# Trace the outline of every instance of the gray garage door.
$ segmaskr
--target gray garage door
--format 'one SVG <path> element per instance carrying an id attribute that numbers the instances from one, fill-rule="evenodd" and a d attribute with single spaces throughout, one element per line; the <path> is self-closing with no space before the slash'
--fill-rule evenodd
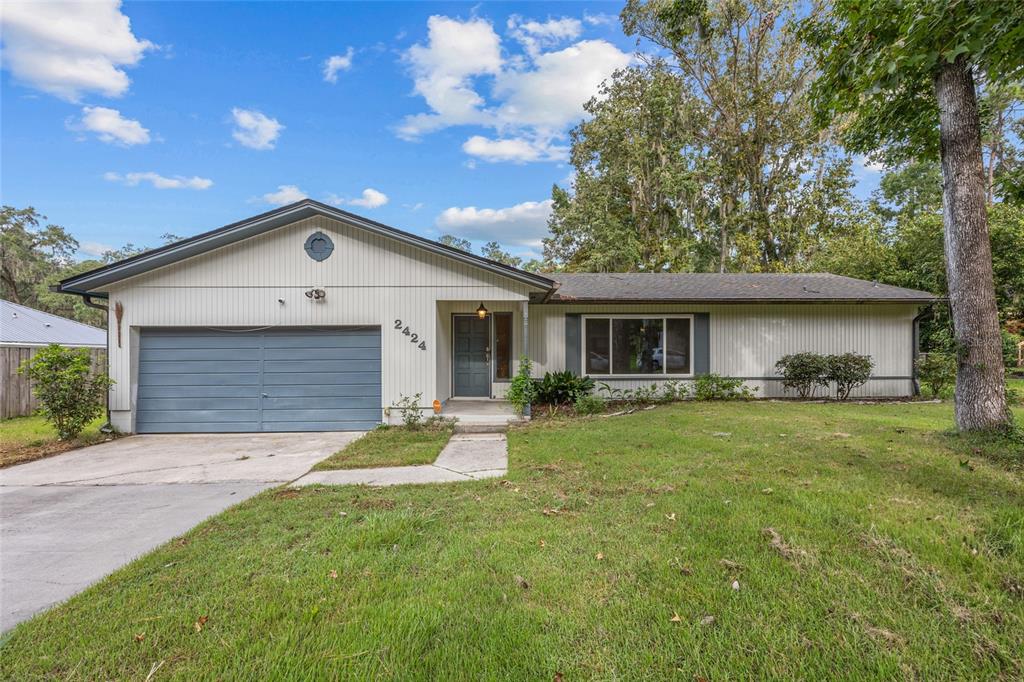
<path id="1" fill-rule="evenodd" d="M 141 433 L 366 430 L 378 424 L 381 417 L 381 370 L 380 331 L 377 327 L 324 329 L 293 328 L 258 331 L 148 329 L 141 332 L 138 378 L 136 430 Z"/>

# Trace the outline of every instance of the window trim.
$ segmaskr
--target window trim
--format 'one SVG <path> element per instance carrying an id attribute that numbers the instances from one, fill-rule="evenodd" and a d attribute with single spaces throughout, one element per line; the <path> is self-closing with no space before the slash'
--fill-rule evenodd
<path id="1" fill-rule="evenodd" d="M 682 378 L 691 378 L 695 376 L 694 369 L 694 335 L 695 331 L 694 314 L 638 313 L 591 313 L 581 315 L 580 342 L 580 367 L 581 375 L 593 377 L 598 380 L 603 379 L 637 379 L 648 380 Z M 668 319 L 689 319 L 689 355 L 690 373 L 668 373 L 665 365 L 661 374 L 616 374 L 611 372 L 614 358 L 612 324 L 613 319 L 663 319 L 662 340 L 662 345 L 664 349 Z M 587 350 L 586 323 L 587 319 L 607 319 L 609 323 L 609 372 L 605 374 L 591 374 L 587 372 L 586 354 Z"/>
<path id="2" fill-rule="evenodd" d="M 492 383 L 510 383 L 515 374 L 514 370 L 516 357 L 515 352 L 515 315 L 514 311 L 492 311 L 488 316 L 491 320 L 491 344 L 492 350 L 491 354 L 492 364 L 491 370 L 492 378 Z M 496 374 L 497 370 L 497 319 L 496 315 L 508 315 L 510 319 L 509 340 L 508 339 L 509 351 L 509 378 L 498 378 Z"/>

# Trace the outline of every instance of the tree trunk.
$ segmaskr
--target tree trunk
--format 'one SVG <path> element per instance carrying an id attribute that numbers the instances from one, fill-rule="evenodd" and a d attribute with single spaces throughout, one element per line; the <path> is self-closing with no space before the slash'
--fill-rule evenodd
<path id="1" fill-rule="evenodd" d="M 940 116 L 941 158 L 943 181 L 943 210 L 949 298 L 958 358 L 955 398 L 955 417 L 958 428 L 964 431 L 1003 428 L 1010 424 L 1012 418 L 1007 407 L 1000 335 L 994 291 L 992 262 L 987 219 L 985 182 L 981 146 L 979 117 L 973 77 L 966 60 L 961 57 L 952 63 L 945 63 L 935 77 L 935 88 Z"/>

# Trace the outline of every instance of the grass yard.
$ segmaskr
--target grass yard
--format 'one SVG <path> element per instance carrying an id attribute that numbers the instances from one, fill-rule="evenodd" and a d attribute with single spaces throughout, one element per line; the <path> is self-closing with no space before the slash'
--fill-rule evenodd
<path id="1" fill-rule="evenodd" d="M 430 464 L 435 460 L 452 435 L 452 429 L 449 425 L 425 427 L 417 430 L 411 430 L 400 426 L 380 427 L 351 442 L 343 449 L 315 466 L 313 470 L 330 470 Z"/>
<path id="2" fill-rule="evenodd" d="M 0 420 L 0 468 L 11 466 L 61 453 L 76 448 L 110 439 L 112 435 L 104 434 L 99 431 L 105 420 L 100 418 L 91 423 L 75 440 L 59 441 L 53 428 L 42 416 L 29 416 Z"/>
<path id="3" fill-rule="evenodd" d="M 155 669 L 152 679 L 606 679 L 1021 679 L 1024 662 L 1024 478 L 942 434 L 951 424 L 950 404 L 807 404 L 758 402 L 677 404 L 622 417 L 536 424 L 510 432 L 509 480 L 379 489 L 352 487 L 270 491 L 237 506 L 116 573 L 64 605 L 19 626 L 1 643 L 0 671 L 5 679 L 143 679 Z"/>

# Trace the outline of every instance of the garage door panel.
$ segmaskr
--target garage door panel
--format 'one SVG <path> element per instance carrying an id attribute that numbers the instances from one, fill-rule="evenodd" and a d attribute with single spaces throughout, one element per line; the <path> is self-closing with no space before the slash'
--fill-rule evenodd
<path id="1" fill-rule="evenodd" d="M 143 372 L 140 366 L 139 382 L 140 387 L 145 386 L 179 386 L 183 385 L 202 386 L 260 386 L 260 377 L 257 373 L 245 374 L 199 374 L 193 373 L 171 374 L 155 374 Z"/>
<path id="2" fill-rule="evenodd" d="M 225 333 L 208 332 L 198 335 L 194 332 L 155 331 L 145 330 L 144 348 L 149 349 L 228 349 L 261 348 L 261 341 L 258 336 L 241 333 Z"/>
<path id="3" fill-rule="evenodd" d="M 256 361 L 261 360 L 261 353 L 259 348 L 209 348 L 205 349 L 197 348 L 159 348 L 153 349 L 147 348 L 140 351 L 139 358 L 141 362 L 172 361 L 239 361 L 243 360 Z"/>
<path id="4" fill-rule="evenodd" d="M 247 374 L 259 372 L 259 361 L 212 361 L 161 361 L 144 363 L 145 371 L 140 369 L 140 373 L 152 374 L 169 373 L 215 373 L 226 374 L 230 373 Z"/>
<path id="5" fill-rule="evenodd" d="M 263 392 L 270 398 L 305 397 L 331 398 L 358 397 L 365 397 L 378 398 L 377 405 L 381 396 L 381 388 L 379 384 L 338 384 L 310 385 L 264 385 Z"/>
<path id="6" fill-rule="evenodd" d="M 165 385 L 148 385 L 140 386 L 138 390 L 138 398 L 154 399 L 165 398 L 179 398 L 186 395 L 196 398 L 257 398 L 261 395 L 258 384 L 243 386 L 219 385 L 193 385 L 187 386 Z"/>
<path id="7" fill-rule="evenodd" d="M 250 421 L 258 424 L 259 418 L 259 409 L 243 410 L 220 409 L 206 410 L 146 410 L 139 411 L 138 420 L 145 423 L 174 423 L 205 422 L 239 422 Z"/>
<path id="8" fill-rule="evenodd" d="M 356 360 L 377 361 L 381 359 L 380 347 L 339 348 L 341 347 L 323 348 L 318 347 L 314 348 L 265 348 L 263 358 L 268 361 L 319 360 L 327 361 L 338 360 Z"/>
<path id="9" fill-rule="evenodd" d="M 374 385 L 379 383 L 380 379 L 379 373 L 370 371 L 364 372 L 353 372 L 333 373 L 329 372 L 317 373 L 273 373 L 264 375 L 264 385 L 333 385 L 347 383 Z"/>
<path id="10" fill-rule="evenodd" d="M 372 420 L 356 421 L 318 422 L 263 422 L 263 432 L 323 431 L 367 431 L 372 430 L 381 424 L 378 418 Z"/>
<path id="11" fill-rule="evenodd" d="M 264 373 L 312 373 L 335 372 L 347 372 L 364 371 L 373 367 L 370 361 L 356 359 L 320 360 L 292 359 L 294 360 L 265 360 L 263 365 Z"/>
<path id="12" fill-rule="evenodd" d="M 297 348 L 380 348 L 380 334 L 379 330 L 348 329 L 342 336 L 335 332 L 312 332 L 308 333 L 276 332 L 267 335 L 264 347 L 268 349 Z"/>
<path id="13" fill-rule="evenodd" d="M 341 409 L 349 409 L 366 408 L 367 402 L 366 397 L 283 397 L 281 398 L 266 398 L 262 400 L 264 412 L 267 413 L 272 410 L 283 409 L 298 409 L 319 408 L 336 410 Z"/>
<path id="14" fill-rule="evenodd" d="M 207 330 L 142 330 L 139 358 L 136 427 L 139 432 L 224 432 L 346 430 L 374 428 L 381 420 L 381 358 L 379 329 L 328 329 L 255 330 L 241 333 Z"/>
<path id="15" fill-rule="evenodd" d="M 172 398 L 150 398 L 145 403 L 147 411 L 161 411 L 165 410 L 174 411 L 178 410 L 239 409 L 259 410 L 261 401 L 258 395 L 244 398 L 200 397 L 193 396 Z"/>

